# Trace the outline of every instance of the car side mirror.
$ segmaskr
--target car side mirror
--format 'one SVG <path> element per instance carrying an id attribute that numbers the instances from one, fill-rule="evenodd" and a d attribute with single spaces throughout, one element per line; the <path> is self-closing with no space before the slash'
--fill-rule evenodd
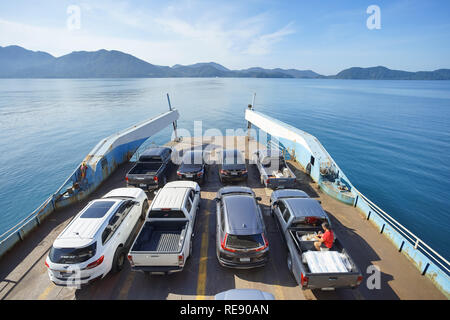
<path id="1" fill-rule="evenodd" d="M 140 202 L 138 201 L 134 201 L 134 205 L 139 206 L 140 206 Z"/>
<path id="2" fill-rule="evenodd" d="M 263 199 L 260 197 L 256 197 L 254 198 L 258 201 L 261 201 Z"/>
<path id="3" fill-rule="evenodd" d="M 214 198 L 215 203 L 216 202 L 220 202 L 220 198 L 216 198 L 218 197 Z"/>
<path id="4" fill-rule="evenodd" d="M 278 207 L 278 202 L 275 202 L 271 205 L 275 208 Z"/>

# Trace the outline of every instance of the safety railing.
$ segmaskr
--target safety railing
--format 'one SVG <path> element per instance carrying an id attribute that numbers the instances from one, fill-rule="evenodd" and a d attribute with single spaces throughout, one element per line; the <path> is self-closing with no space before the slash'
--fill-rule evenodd
<path id="1" fill-rule="evenodd" d="M 368 206 L 393 228 L 402 235 L 404 239 L 408 241 L 416 250 L 420 250 L 425 256 L 442 269 L 448 275 L 450 275 L 450 263 L 443 257 L 417 236 L 375 204 L 355 188 L 354 189 L 359 198 L 363 200 Z M 355 202 L 355 207 L 357 204 Z M 355 200 L 358 201 L 358 198 Z"/>

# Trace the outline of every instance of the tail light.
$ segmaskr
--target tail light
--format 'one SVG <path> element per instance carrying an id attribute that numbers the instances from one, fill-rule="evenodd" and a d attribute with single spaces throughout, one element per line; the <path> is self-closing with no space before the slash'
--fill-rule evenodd
<path id="1" fill-rule="evenodd" d="M 249 171 L 245 170 L 242 170 L 241 173 L 243 174 L 245 174 Z"/>
<path id="2" fill-rule="evenodd" d="M 178 171 L 177 170 L 177 175 L 180 176 L 181 176 L 181 173 Z"/>
<path id="3" fill-rule="evenodd" d="M 87 267 L 83 269 L 86 270 L 91 269 L 96 267 L 100 265 L 104 260 L 104 256 L 102 255 L 99 259 L 87 265 Z"/>
<path id="4" fill-rule="evenodd" d="M 226 173 L 228 172 L 224 170 L 220 170 L 220 173 L 224 175 L 228 174 Z"/>
<path id="5" fill-rule="evenodd" d="M 128 255 L 127 257 L 131 265 L 135 265 L 134 264 L 133 260 L 132 255 Z"/>
<path id="6" fill-rule="evenodd" d="M 183 266 L 184 262 L 184 254 L 180 254 L 182 255 L 178 255 L 178 264 L 179 266 Z"/>
<path id="7" fill-rule="evenodd" d="M 358 276 L 357 281 L 357 285 L 360 285 L 363 279 L 363 276 Z"/>
<path id="8" fill-rule="evenodd" d="M 125 177 L 125 180 L 128 181 L 128 177 Z"/>
<path id="9" fill-rule="evenodd" d="M 254 250 L 257 251 L 261 251 L 267 248 L 269 245 L 268 241 L 265 236 L 263 232 L 262 235 L 264 241 L 264 245 Z"/>
<path id="10" fill-rule="evenodd" d="M 221 241 L 221 245 L 222 249 L 232 252 L 236 252 L 236 250 L 226 247 L 226 242 L 228 235 L 227 233 L 226 233 L 222 242 Z"/>
<path id="11" fill-rule="evenodd" d="M 269 179 L 266 179 L 265 182 L 267 184 L 269 184 Z"/>
<path id="12" fill-rule="evenodd" d="M 202 173 L 201 171 L 197 173 L 197 176 L 200 177 L 203 175 L 203 171 Z"/>
<path id="13" fill-rule="evenodd" d="M 309 281 L 308 277 L 304 276 L 302 272 L 301 274 L 301 285 L 302 287 L 306 287 L 308 284 L 308 279 Z"/>
<path id="14" fill-rule="evenodd" d="M 45 262 L 45 266 L 48 268 L 50 268 L 48 263 L 47 262 L 46 260 Z"/>
<path id="15" fill-rule="evenodd" d="M 158 181 L 158 177 L 156 176 L 152 179 L 157 183 Z"/>

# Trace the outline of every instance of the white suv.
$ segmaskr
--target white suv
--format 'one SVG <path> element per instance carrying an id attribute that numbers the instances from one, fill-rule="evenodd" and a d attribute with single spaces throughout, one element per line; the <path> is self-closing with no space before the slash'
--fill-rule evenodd
<path id="1" fill-rule="evenodd" d="M 145 218 L 149 206 L 145 192 L 139 188 L 120 188 L 111 191 L 100 199 L 93 200 L 76 216 L 55 240 L 44 265 L 48 266 L 48 273 L 51 281 L 58 285 L 71 286 L 79 286 L 104 277 L 109 271 L 116 272 L 120 271 L 123 267 L 129 245 L 134 240 L 130 237 L 140 217 Z"/>

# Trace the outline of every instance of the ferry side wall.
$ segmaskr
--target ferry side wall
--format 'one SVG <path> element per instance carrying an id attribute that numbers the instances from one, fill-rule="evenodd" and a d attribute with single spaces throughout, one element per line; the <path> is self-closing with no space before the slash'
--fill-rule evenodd
<path id="1" fill-rule="evenodd" d="M 310 162 L 311 156 L 324 159 L 324 155 L 317 157 L 317 154 L 312 154 L 311 150 L 322 150 L 339 170 L 339 176 L 345 179 L 351 187 L 351 191 L 355 197 L 355 203 L 352 204 L 385 236 L 395 245 L 398 250 L 411 260 L 421 273 L 429 278 L 436 286 L 441 291 L 445 294 L 447 298 L 450 298 L 450 278 L 447 272 L 434 261 L 435 255 L 420 243 L 416 249 L 415 247 L 416 237 L 408 230 L 402 230 L 398 223 L 390 220 L 391 218 L 366 201 L 359 192 L 350 182 L 338 166 L 317 139 L 305 138 L 301 143 L 285 136 L 296 137 L 307 134 L 286 124 L 282 130 L 291 130 L 290 134 L 283 133 L 277 134 L 276 129 L 282 122 L 257 112 L 250 110 L 246 110 L 246 120 L 250 121 L 255 120 L 254 125 L 268 134 L 268 143 L 273 137 L 280 142 L 280 147 L 288 154 L 291 159 L 294 159 L 305 169 Z M 316 182 L 320 181 L 320 161 L 316 161 L 311 167 L 310 177 Z M 264 128 L 271 128 L 266 131 L 257 125 L 264 124 Z M 443 265 L 448 267 L 447 261 L 440 261 Z M 334 198 L 343 201 L 338 196 Z M 263 123 L 259 120 L 263 118 Z"/>
<path id="2" fill-rule="evenodd" d="M 51 214 L 59 209 L 74 203 L 81 201 L 98 188 L 115 170 L 119 165 L 129 160 L 134 153 L 145 140 L 150 136 L 161 130 L 171 124 L 179 118 L 179 114 L 177 110 L 170 111 L 104 139 L 100 142 L 96 146 L 85 159 L 88 166 L 85 180 L 81 183 L 81 188 L 77 190 L 69 197 L 61 197 L 62 193 L 69 189 L 77 182 L 79 182 L 80 172 L 80 164 L 57 191 L 53 194 L 42 204 L 26 218 L 13 230 L 2 239 L 0 239 L 0 258 L 7 252 L 13 248 L 15 244 L 21 241 L 45 219 Z"/>

